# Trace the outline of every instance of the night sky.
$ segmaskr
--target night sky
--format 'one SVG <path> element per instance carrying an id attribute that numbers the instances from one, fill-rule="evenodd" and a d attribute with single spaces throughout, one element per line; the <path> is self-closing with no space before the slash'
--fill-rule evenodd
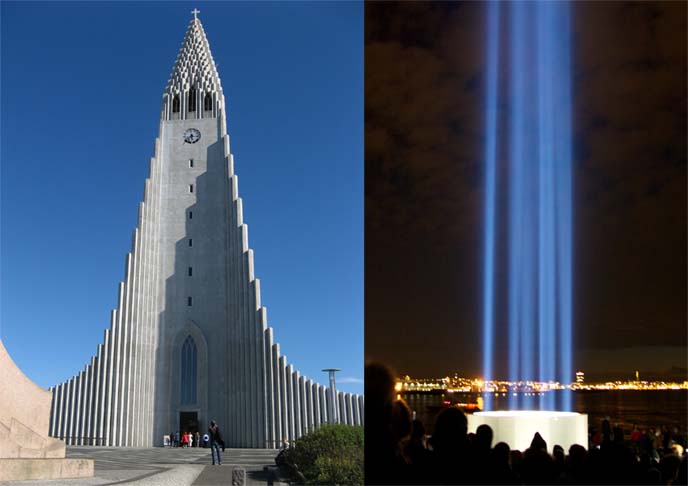
<path id="1" fill-rule="evenodd" d="M 483 141 L 485 6 L 478 2 L 460 3 L 367 3 L 365 15 L 365 359 L 384 362 L 401 374 L 416 376 L 443 376 L 453 372 L 477 377 L 481 373 Z M 686 4 L 649 2 L 614 3 L 580 2 L 573 4 L 574 178 L 574 366 L 589 375 L 630 377 L 634 369 L 657 372 L 686 367 L 686 251 L 686 88 Z M 500 110 L 508 110 L 509 99 L 500 99 Z"/>

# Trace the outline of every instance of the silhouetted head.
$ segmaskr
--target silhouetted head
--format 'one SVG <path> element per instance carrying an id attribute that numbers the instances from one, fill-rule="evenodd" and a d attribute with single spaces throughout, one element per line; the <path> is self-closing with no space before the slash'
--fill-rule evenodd
<path id="1" fill-rule="evenodd" d="M 574 444 L 570 446 L 568 459 L 569 463 L 572 468 L 579 468 L 583 467 L 586 459 L 587 453 L 586 449 L 582 446 L 578 444 Z"/>
<path id="2" fill-rule="evenodd" d="M 216 425 L 215 421 L 212 421 L 211 419 L 210 425 L 211 427 L 215 427 Z"/>
<path id="3" fill-rule="evenodd" d="M 490 450 L 493 437 L 493 432 L 490 426 L 486 424 L 482 424 L 477 428 L 475 436 L 474 443 L 479 449 L 484 450 Z"/>
<path id="4" fill-rule="evenodd" d="M 508 465 L 510 460 L 510 447 L 504 442 L 498 442 L 494 447 L 491 453 L 495 464 L 502 465 Z"/>
<path id="5" fill-rule="evenodd" d="M 531 442 L 530 449 L 533 450 L 542 450 L 547 451 L 547 446 L 546 442 L 539 433 L 540 432 L 536 432 Z"/>
<path id="6" fill-rule="evenodd" d="M 554 445 L 553 450 L 553 455 L 556 461 L 563 463 L 565 458 L 565 453 L 563 447 L 557 444 L 558 445 Z"/>
<path id="7" fill-rule="evenodd" d="M 467 439 L 467 419 L 464 413 L 456 407 L 443 409 L 436 417 L 434 434 L 431 439 L 431 444 L 435 450 L 448 450 L 463 447 Z"/>
<path id="8" fill-rule="evenodd" d="M 369 406 L 371 405 L 377 409 L 391 404 L 394 399 L 394 378 L 392 372 L 385 366 L 379 363 L 370 363 L 365 368 L 365 387 L 366 405 Z"/>

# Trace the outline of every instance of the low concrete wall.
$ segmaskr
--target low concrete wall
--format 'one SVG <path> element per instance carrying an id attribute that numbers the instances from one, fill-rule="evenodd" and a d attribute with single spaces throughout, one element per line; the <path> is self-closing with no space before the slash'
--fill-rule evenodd
<path id="1" fill-rule="evenodd" d="M 0 459 L 0 481 L 17 480 L 62 479 L 67 479 L 92 477 L 94 473 L 94 461 L 90 459 L 63 459 Z"/>
<path id="2" fill-rule="evenodd" d="M 52 394 L 38 386 L 25 376 L 12 360 L 0 339 L 0 480 L 55 479 L 86 477 L 93 476 L 94 461 L 90 459 L 65 459 L 65 442 L 48 436 L 48 432 Z"/>

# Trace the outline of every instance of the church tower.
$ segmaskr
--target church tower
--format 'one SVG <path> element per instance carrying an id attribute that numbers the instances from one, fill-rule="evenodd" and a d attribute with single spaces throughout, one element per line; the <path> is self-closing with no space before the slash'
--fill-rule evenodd
<path id="1" fill-rule="evenodd" d="M 195 10 L 163 95 L 159 131 L 132 241 L 132 249 L 126 258 L 125 280 L 119 284 L 118 304 L 95 355 L 79 374 L 51 389 L 53 395 L 50 430 L 52 437 L 64 438 L 68 444 L 143 447 L 162 444 L 164 436 L 176 431 L 205 431 L 211 419 L 220 423 L 228 447 L 276 447 L 284 438 L 292 440 L 325 423 L 363 424 L 363 397 L 326 388 L 296 371 L 273 341 L 273 330 L 267 326 L 266 309 L 261 305 L 260 282 L 254 275 L 253 253 L 250 248 L 227 131 L 225 97 L 205 33 Z"/>

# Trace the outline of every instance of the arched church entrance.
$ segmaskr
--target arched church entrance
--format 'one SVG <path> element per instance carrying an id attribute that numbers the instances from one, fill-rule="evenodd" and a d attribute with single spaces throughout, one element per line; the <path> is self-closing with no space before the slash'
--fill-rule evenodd
<path id="1" fill-rule="evenodd" d="M 199 410 L 184 410 L 188 407 L 196 407 L 198 403 L 198 364 L 197 347 L 195 341 L 191 335 L 188 335 L 182 344 L 180 360 L 181 369 L 180 378 L 180 403 L 181 409 L 179 412 L 179 430 L 181 434 L 185 433 L 190 433 L 194 434 L 199 431 Z"/>
<path id="2" fill-rule="evenodd" d="M 170 349 L 172 368 L 169 375 L 171 387 L 170 392 L 170 426 L 181 435 L 186 432 L 194 434 L 198 432 L 202 435 L 207 425 L 208 402 L 207 398 L 208 388 L 208 350 L 206 338 L 200 327 L 193 321 L 189 319 L 182 328 L 176 334 Z"/>

